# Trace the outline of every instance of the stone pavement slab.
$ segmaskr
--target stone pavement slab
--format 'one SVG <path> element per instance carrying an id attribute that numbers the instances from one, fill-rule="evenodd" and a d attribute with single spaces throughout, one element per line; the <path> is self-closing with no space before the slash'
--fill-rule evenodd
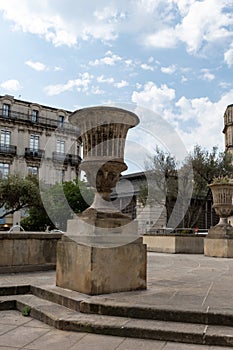
<path id="1" fill-rule="evenodd" d="M 8 311 L 0 311 L 1 322 L 3 319 L 7 320 L 6 328 L 4 330 L 4 334 L 0 334 L 0 350 L 19 350 L 23 349 L 28 350 L 107 350 L 188 350 L 223 350 L 230 349 L 227 347 L 221 347 L 200 345 L 176 343 L 151 340 L 134 339 L 128 338 L 82 333 L 63 331 L 55 329 L 39 321 L 34 320 L 30 317 L 23 317 L 18 311 L 10 310 Z M 0 327 L 4 324 L 0 323 Z M 12 332 L 12 325 L 14 329 Z"/>
<path id="2" fill-rule="evenodd" d="M 229 315 L 233 315 L 233 299 L 232 295 L 233 279 L 233 259 L 214 258 L 197 255 L 148 253 L 148 288 L 144 291 L 125 292 L 108 294 L 97 296 L 89 296 L 68 290 L 64 291 L 67 296 L 71 296 L 75 299 L 105 304 L 147 307 L 162 307 L 176 310 L 211 311 Z M 28 318 L 22 318 L 14 314 L 13 321 L 1 310 L 0 315 L 0 350 L 14 348 L 40 349 L 40 343 L 45 344 L 44 339 L 50 339 L 51 350 L 53 345 L 52 338 L 57 345 L 56 349 L 62 341 L 70 343 L 63 347 L 63 349 L 93 349 L 105 349 L 102 340 L 106 339 L 108 345 L 107 349 L 152 349 L 174 350 L 178 349 L 197 350 L 217 350 L 225 348 L 202 345 L 183 344 L 149 340 L 133 339 L 118 337 L 111 337 L 111 342 L 109 336 L 81 333 L 74 333 L 74 338 L 70 335 L 74 332 L 61 332 L 42 323 L 43 327 L 36 325 L 38 321 Z M 55 271 L 23 273 L 0 275 L 0 286 L 31 285 L 42 287 L 48 290 L 56 290 L 57 294 L 61 290 L 56 286 Z M 213 326 L 207 331 L 212 334 L 216 333 Z M 55 340 L 61 336 L 63 340 Z M 68 333 L 69 337 L 64 335 Z M 17 338 L 16 334 L 20 334 Z"/>

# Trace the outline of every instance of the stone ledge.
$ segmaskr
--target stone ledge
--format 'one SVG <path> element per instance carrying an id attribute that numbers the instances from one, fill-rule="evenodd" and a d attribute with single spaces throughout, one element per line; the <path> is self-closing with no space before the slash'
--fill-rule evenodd
<path id="1" fill-rule="evenodd" d="M 204 241 L 204 255 L 207 256 L 225 258 L 233 258 L 233 239 L 232 237 L 228 238 L 224 237 L 225 238 L 220 238 L 206 237 Z"/>
<path id="2" fill-rule="evenodd" d="M 172 253 L 177 254 L 175 253 L 192 254 L 203 254 L 204 250 L 204 239 L 205 235 L 189 235 L 191 234 L 183 235 L 179 234 L 159 235 L 149 235 L 147 234 L 143 236 L 143 243 L 147 244 L 147 251 L 166 253 Z"/>
<path id="3" fill-rule="evenodd" d="M 23 272 L 53 269 L 55 268 L 56 260 L 56 254 L 57 242 L 61 239 L 62 235 L 57 233 L 33 232 L 19 232 L 15 233 L 0 233 L 0 248 L 1 252 L 0 257 L 0 273 L 6 273 Z"/>

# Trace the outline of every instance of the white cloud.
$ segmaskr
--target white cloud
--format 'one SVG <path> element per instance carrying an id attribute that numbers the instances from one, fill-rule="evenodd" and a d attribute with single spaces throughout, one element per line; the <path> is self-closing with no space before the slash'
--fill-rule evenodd
<path id="1" fill-rule="evenodd" d="M 10 79 L 6 81 L 5 81 L 0 84 L 1 88 L 6 89 L 4 90 L 15 92 L 20 90 L 21 88 L 21 86 L 18 80 L 14 79 Z"/>
<path id="2" fill-rule="evenodd" d="M 205 47 L 213 43 L 219 44 L 221 42 L 230 42 L 233 34 L 232 26 L 233 24 L 233 17 L 231 9 L 232 3 L 228 0 L 204 0 L 200 1 L 192 0 L 168 0 L 164 2 L 164 8 L 168 2 L 172 7 L 172 13 L 175 14 L 176 9 L 181 18 L 179 22 L 172 20 L 166 24 L 164 20 L 162 25 L 157 27 L 149 34 L 145 34 L 144 45 L 157 48 L 174 48 L 180 43 L 185 43 L 188 53 L 192 54 L 196 54 L 200 51 L 204 51 Z M 227 6 L 230 10 L 226 11 Z"/>
<path id="3" fill-rule="evenodd" d="M 184 83 L 188 81 L 188 78 L 186 76 L 182 75 L 181 79 L 181 83 Z"/>
<path id="4" fill-rule="evenodd" d="M 4 17 L 12 22 L 15 30 L 19 30 L 37 35 L 52 43 L 56 46 L 65 45 L 70 47 L 76 45 L 82 40 L 100 40 L 106 43 L 115 40 L 122 34 L 132 35 L 138 38 L 139 44 L 157 48 L 175 48 L 180 41 L 185 44 L 189 53 L 195 54 L 211 43 L 231 42 L 233 30 L 232 0 L 204 0 L 200 1 L 194 0 L 133 0 L 125 1 L 99 0 L 98 2 L 88 1 L 81 3 L 70 0 L 48 1 L 12 0 L 10 1 L 0 0 L 0 11 L 4 12 Z M 228 52 L 225 61 L 228 61 Z"/>
<path id="5" fill-rule="evenodd" d="M 233 18 L 225 10 L 226 6 L 231 4 L 226 0 L 205 0 L 201 1 L 194 1 L 190 2 L 190 6 L 186 8 L 186 14 L 183 18 L 180 24 L 177 24 L 175 28 L 176 34 L 178 39 L 182 41 L 186 44 L 188 52 L 194 54 L 196 53 L 207 43 L 217 42 L 228 38 L 232 35 L 231 26 L 233 23 Z"/>
<path id="6" fill-rule="evenodd" d="M 176 47 L 178 41 L 175 29 L 171 28 L 166 28 L 151 34 L 147 35 L 144 42 L 146 46 L 148 46 L 158 48 L 172 48 Z"/>
<path id="7" fill-rule="evenodd" d="M 144 86 L 143 90 L 138 92 L 134 91 L 132 95 L 132 101 L 138 105 L 146 108 L 151 109 L 159 114 L 165 107 L 169 107 L 170 102 L 175 98 L 175 90 L 170 88 L 165 84 L 164 84 L 159 87 L 158 87 L 152 82 L 147 82 Z"/>
<path id="8" fill-rule="evenodd" d="M 189 10 L 191 5 L 196 1 L 194 0 L 172 0 L 172 2 L 176 4 L 178 8 L 181 15 L 184 16 L 188 13 Z"/>
<path id="9" fill-rule="evenodd" d="M 173 74 L 176 70 L 177 69 L 176 65 L 172 64 L 174 65 L 172 65 L 165 67 L 161 67 L 161 72 L 165 73 L 166 74 Z"/>
<path id="10" fill-rule="evenodd" d="M 141 68 L 144 70 L 147 70 L 154 71 L 154 67 L 150 65 L 146 64 L 141 64 Z"/>
<path id="11" fill-rule="evenodd" d="M 45 92 L 50 96 L 58 95 L 66 91 L 72 91 L 75 87 L 77 91 L 88 92 L 90 84 L 94 77 L 87 72 L 80 74 L 80 78 L 72 80 L 68 80 L 68 82 L 64 84 L 60 84 L 50 85 L 46 87 L 45 88 Z"/>
<path id="12" fill-rule="evenodd" d="M 230 68 L 233 64 L 233 43 L 228 50 L 224 53 L 224 60 L 228 66 Z"/>
<path id="13" fill-rule="evenodd" d="M 202 76 L 201 74 L 201 79 L 208 81 L 211 81 L 215 79 L 215 75 L 211 73 L 210 73 L 209 69 L 203 69 L 201 70 Z"/>
<path id="14" fill-rule="evenodd" d="M 122 60 L 123 59 L 119 56 L 114 54 L 110 51 L 108 51 L 104 57 L 100 59 L 96 59 L 93 61 L 89 61 L 89 64 L 92 66 L 107 65 L 112 66 L 114 65 L 118 62 Z"/>
<path id="15" fill-rule="evenodd" d="M 102 83 L 107 83 L 111 84 L 114 83 L 114 79 L 113 77 L 107 78 L 106 78 L 102 75 L 100 76 L 99 76 L 95 79 L 97 79 L 97 82 Z"/>
<path id="16" fill-rule="evenodd" d="M 127 82 L 128 81 L 122 80 L 119 82 L 114 84 L 114 86 L 118 88 L 122 88 L 127 86 L 130 84 Z"/>
<path id="17" fill-rule="evenodd" d="M 102 95 L 106 92 L 105 91 L 101 89 L 97 86 L 92 86 L 91 91 L 92 94 L 98 95 Z"/>
<path id="18" fill-rule="evenodd" d="M 178 127 L 177 130 L 181 136 L 186 146 L 191 150 L 196 143 L 208 149 L 212 148 L 214 146 L 218 146 L 220 150 L 224 150 L 224 137 L 222 133 L 223 128 L 224 124 L 223 116 L 227 105 L 231 104 L 233 100 L 233 90 L 230 90 L 229 92 L 221 96 L 219 100 L 215 102 L 206 97 L 192 99 L 188 99 L 183 97 L 178 101 L 176 105 L 180 107 L 180 113 L 175 115 L 181 122 Z M 188 120 L 195 123 L 188 132 L 182 128 L 182 123 Z"/>
<path id="19" fill-rule="evenodd" d="M 34 62 L 30 60 L 28 60 L 24 63 L 27 65 L 31 68 L 37 71 L 44 71 L 48 70 L 48 69 L 46 65 L 42 63 L 37 61 L 38 62 Z"/>
<path id="20" fill-rule="evenodd" d="M 223 95 L 216 101 L 211 101 L 209 97 L 193 98 L 193 99 L 183 96 L 177 100 L 175 98 L 175 91 L 169 88 L 165 85 L 158 87 L 152 82 L 148 82 L 144 87 L 142 91 L 138 92 L 134 91 L 132 95 L 132 101 L 138 105 L 158 113 L 168 122 L 173 126 L 182 139 L 186 147 L 189 151 L 193 150 L 194 145 L 198 144 L 205 148 L 210 149 L 216 145 L 222 150 L 224 149 L 224 138 L 222 132 L 223 126 L 224 124 L 223 117 L 226 107 L 233 102 L 233 89 Z M 153 125 L 153 120 L 150 121 Z"/>

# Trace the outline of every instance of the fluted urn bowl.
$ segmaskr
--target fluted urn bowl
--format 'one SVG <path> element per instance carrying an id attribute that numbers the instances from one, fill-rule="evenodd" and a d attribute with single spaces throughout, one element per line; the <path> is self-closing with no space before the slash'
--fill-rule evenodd
<path id="1" fill-rule="evenodd" d="M 139 123 L 139 118 L 133 112 L 120 108 L 105 106 L 98 106 L 81 109 L 76 111 L 70 115 L 69 120 L 73 125 L 78 126 L 81 135 L 80 137 L 83 147 L 83 159 L 80 165 L 80 169 L 85 171 L 88 182 L 96 189 L 95 198 L 90 208 L 94 209 L 99 212 L 109 212 L 113 213 L 115 210 L 111 204 L 110 197 L 112 190 L 116 185 L 119 179 L 121 172 L 126 170 L 127 166 L 124 161 L 124 155 L 125 143 L 128 130 Z"/>
<path id="2" fill-rule="evenodd" d="M 233 215 L 233 184 L 232 182 L 229 182 L 225 183 L 213 183 L 209 185 L 210 188 L 212 192 L 213 198 L 213 207 L 216 213 L 219 215 L 220 219 L 219 223 L 216 225 L 229 225 L 228 220 L 229 217 Z"/>

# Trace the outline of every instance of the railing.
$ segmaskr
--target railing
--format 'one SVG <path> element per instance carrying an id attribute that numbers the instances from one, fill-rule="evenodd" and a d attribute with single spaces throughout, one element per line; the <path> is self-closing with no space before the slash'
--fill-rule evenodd
<path id="1" fill-rule="evenodd" d="M 17 147 L 12 145 L 4 145 L 0 144 L 0 154 L 3 155 L 8 155 L 12 156 L 16 155 Z"/>
<path id="2" fill-rule="evenodd" d="M 64 153 L 54 152 L 52 154 L 52 160 L 55 162 L 60 162 L 66 164 L 68 164 L 69 160 L 68 155 Z"/>
<path id="3" fill-rule="evenodd" d="M 81 157 L 73 154 L 69 154 L 56 152 L 53 152 L 52 157 L 52 158 L 54 162 L 59 162 L 65 164 L 70 164 L 71 166 L 75 166 L 79 165 L 81 161 Z"/>
<path id="4" fill-rule="evenodd" d="M 32 125 L 38 125 L 42 127 L 49 128 L 57 129 L 61 131 L 64 130 L 65 132 L 74 133 L 78 135 L 80 134 L 80 129 L 66 122 L 61 123 L 61 121 L 47 118 L 40 116 L 38 116 L 36 120 L 33 120 L 33 116 L 29 114 L 14 111 L 10 111 L 7 115 L 1 110 L 0 111 L 0 118 L 2 118 L 6 120 L 23 122 L 28 123 Z"/>
<path id="5" fill-rule="evenodd" d="M 36 158 L 40 159 L 44 156 L 45 152 L 44 150 L 38 149 L 39 150 L 34 150 L 29 148 L 25 148 L 25 158 L 29 159 L 30 158 Z"/>
<path id="6" fill-rule="evenodd" d="M 75 166 L 79 165 L 82 159 L 80 156 L 73 155 L 69 155 L 71 156 L 69 160 L 71 165 L 71 166 Z"/>

